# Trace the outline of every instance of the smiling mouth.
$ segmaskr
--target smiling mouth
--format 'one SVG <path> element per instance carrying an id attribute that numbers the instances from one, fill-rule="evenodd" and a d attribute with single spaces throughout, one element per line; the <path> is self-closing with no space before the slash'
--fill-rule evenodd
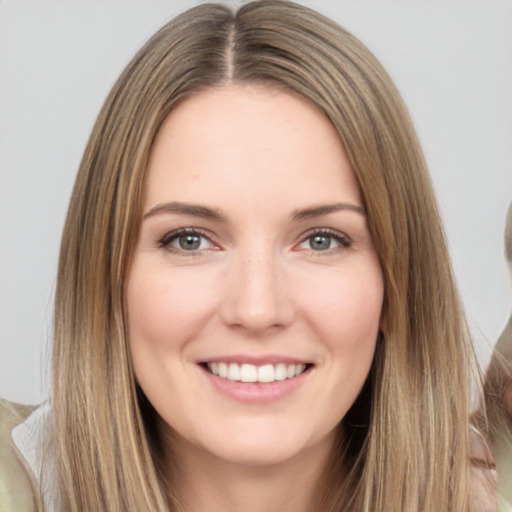
<path id="1" fill-rule="evenodd" d="M 313 366 L 312 364 L 287 364 L 283 363 L 273 364 L 255 365 L 247 363 L 240 364 L 236 363 L 216 362 L 208 362 L 201 365 L 210 373 L 223 379 L 247 383 L 272 383 L 278 381 L 282 381 L 297 377 Z"/>

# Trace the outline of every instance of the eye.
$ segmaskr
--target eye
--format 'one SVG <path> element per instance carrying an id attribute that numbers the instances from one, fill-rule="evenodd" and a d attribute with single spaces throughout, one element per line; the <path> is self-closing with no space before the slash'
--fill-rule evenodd
<path id="1" fill-rule="evenodd" d="M 350 239 L 346 235 L 334 230 L 318 230 L 311 233 L 299 244 L 298 248 L 301 249 L 311 250 L 317 252 L 324 252 L 342 249 L 350 247 L 351 243 Z"/>
<path id="2" fill-rule="evenodd" d="M 333 241 L 331 236 L 319 234 L 308 237 L 308 242 L 311 249 L 321 251 L 325 250 L 330 249 Z"/>
<path id="3" fill-rule="evenodd" d="M 193 228 L 183 228 L 166 234 L 158 242 L 159 246 L 175 253 L 194 253 L 202 250 L 215 249 L 216 245 L 204 234 L 200 230 Z"/>

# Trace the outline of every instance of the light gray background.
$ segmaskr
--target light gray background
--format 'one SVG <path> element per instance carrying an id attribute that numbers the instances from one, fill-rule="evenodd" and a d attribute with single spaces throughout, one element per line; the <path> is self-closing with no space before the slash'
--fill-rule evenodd
<path id="1" fill-rule="evenodd" d="M 23 402 L 37 403 L 46 395 L 53 292 L 60 233 L 73 181 L 89 132 L 105 96 L 122 68 L 143 42 L 172 15 L 200 2 L 195 1 L 127 0 L 68 1 L 0 0 L 0 396 Z M 302 2 L 321 10 L 360 37 L 387 67 L 405 98 L 422 140 L 440 202 L 457 277 L 482 365 L 486 365 L 491 347 L 506 322 L 512 303 L 502 241 L 505 213 L 512 196 L 512 4 L 510 0 L 465 0 L 401 2 L 391 1 L 316 0 Z"/>

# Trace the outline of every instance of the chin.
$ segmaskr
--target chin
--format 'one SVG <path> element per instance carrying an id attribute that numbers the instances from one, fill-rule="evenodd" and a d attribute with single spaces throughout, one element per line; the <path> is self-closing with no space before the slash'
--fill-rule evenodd
<path id="1" fill-rule="evenodd" d="M 296 431 L 289 425 L 279 425 L 279 420 L 274 420 L 269 426 L 258 422 L 248 427 L 239 425 L 239 428 L 214 431 L 207 437 L 201 435 L 201 440 L 192 440 L 193 444 L 219 461 L 238 466 L 259 467 L 282 465 L 293 461 L 295 463 L 303 459 L 308 460 L 314 454 L 318 454 L 322 460 L 330 453 L 335 437 L 334 431 L 320 436 L 316 433 Z"/>
<path id="2" fill-rule="evenodd" d="M 240 466 L 257 467 L 272 466 L 284 464 L 292 460 L 298 456 L 299 451 L 288 443 L 278 442 L 272 442 L 258 443 L 253 441 L 249 442 L 237 442 L 230 445 L 228 449 L 222 451 L 216 450 L 215 455 L 227 463 Z"/>

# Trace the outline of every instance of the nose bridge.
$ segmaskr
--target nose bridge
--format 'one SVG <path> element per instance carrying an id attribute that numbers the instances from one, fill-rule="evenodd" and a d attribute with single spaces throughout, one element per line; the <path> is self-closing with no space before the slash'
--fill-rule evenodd
<path id="1" fill-rule="evenodd" d="M 241 327 L 249 331 L 264 331 L 272 327 L 282 327 L 288 324 L 293 316 L 293 308 L 289 297 L 281 262 L 275 251 L 267 243 L 267 247 L 251 247 L 239 251 L 239 255 L 230 270 L 230 284 L 226 301 L 226 319 L 228 323 Z"/>

